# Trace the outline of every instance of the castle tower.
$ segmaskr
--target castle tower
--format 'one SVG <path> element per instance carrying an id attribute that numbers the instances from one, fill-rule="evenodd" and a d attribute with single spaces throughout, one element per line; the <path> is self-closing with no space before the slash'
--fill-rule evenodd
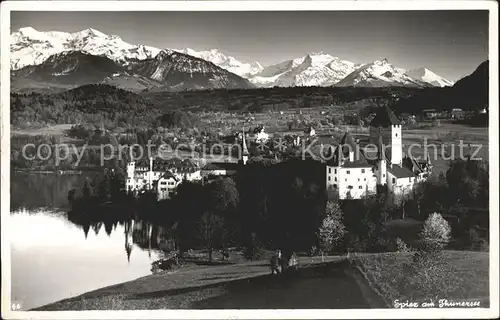
<path id="1" fill-rule="evenodd" d="M 241 160 L 244 165 L 246 165 L 247 162 L 249 157 L 249 154 L 246 143 L 245 134 L 244 128 L 243 127 L 242 144 L 242 158 Z"/>
<path id="2" fill-rule="evenodd" d="M 401 123 L 392 110 L 387 106 L 378 109 L 377 114 L 370 124 L 370 142 L 373 144 L 378 144 L 381 137 L 384 146 L 390 146 L 390 151 L 389 155 L 391 164 L 402 165 L 402 131 Z"/>
<path id="3" fill-rule="evenodd" d="M 386 185 L 387 181 L 387 166 L 385 152 L 385 151 L 382 138 L 380 135 L 379 140 L 377 154 L 377 172 L 376 170 L 377 184 L 380 185 Z"/>
<path id="4" fill-rule="evenodd" d="M 350 162 L 354 162 L 354 153 L 357 147 L 357 145 L 354 140 L 352 136 L 349 132 L 346 132 L 342 139 L 341 138 L 340 144 L 342 149 L 342 153 L 347 157 Z"/>
<path id="5" fill-rule="evenodd" d="M 153 177 L 153 157 L 150 157 L 149 160 L 149 189 L 152 189 Z"/>

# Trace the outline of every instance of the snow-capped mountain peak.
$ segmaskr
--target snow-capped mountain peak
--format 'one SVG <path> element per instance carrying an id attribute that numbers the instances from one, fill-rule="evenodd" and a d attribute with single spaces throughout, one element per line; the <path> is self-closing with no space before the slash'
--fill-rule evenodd
<path id="1" fill-rule="evenodd" d="M 197 51 L 193 49 L 189 48 L 174 50 L 186 54 L 211 62 L 220 67 L 226 70 L 243 77 L 250 77 L 262 71 L 263 67 L 257 62 L 248 63 L 242 62 L 231 56 L 225 54 L 217 49 L 212 49 L 204 51 Z"/>
<path id="2" fill-rule="evenodd" d="M 322 52 L 311 52 L 302 57 L 297 58 L 264 68 L 262 72 L 251 78 L 250 81 L 261 86 L 326 86 L 331 85 L 341 80 L 355 69 L 355 64 L 349 61 L 342 60 L 329 54 Z"/>
<path id="3" fill-rule="evenodd" d="M 70 33 L 54 31 L 45 32 L 36 30 L 31 27 L 24 27 L 11 34 L 11 69 L 16 70 L 29 65 L 39 65 L 52 55 L 67 51 L 81 51 L 90 54 L 100 56 L 105 56 L 114 61 L 126 64 L 130 59 L 138 59 L 140 60 L 154 57 L 161 50 L 153 47 L 140 45 L 133 45 L 123 41 L 120 37 L 112 35 L 108 35 L 95 29 L 90 28 L 78 32 Z"/>
<path id="4" fill-rule="evenodd" d="M 370 63 L 364 64 L 336 84 L 338 86 L 390 86 L 394 85 L 401 86 L 420 86 L 423 84 L 407 75 L 406 74 L 406 70 L 399 68 L 397 68 L 390 64 L 387 58 L 384 58 Z"/>
<path id="5" fill-rule="evenodd" d="M 418 80 L 428 83 L 432 85 L 442 87 L 449 86 L 453 86 L 453 82 L 442 77 L 436 74 L 430 70 L 426 68 L 422 67 L 422 68 L 413 69 L 408 71 L 407 72 L 406 74 L 411 77 Z"/>

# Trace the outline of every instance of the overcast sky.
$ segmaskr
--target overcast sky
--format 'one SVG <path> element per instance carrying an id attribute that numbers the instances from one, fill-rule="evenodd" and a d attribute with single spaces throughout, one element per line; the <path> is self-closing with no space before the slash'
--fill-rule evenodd
<path id="1" fill-rule="evenodd" d="M 93 28 L 108 34 L 119 35 L 125 41 L 135 44 L 144 44 L 162 48 L 190 48 L 201 50 L 216 48 L 243 61 L 255 60 L 267 65 L 303 56 L 309 52 L 322 51 L 356 63 L 366 63 L 377 59 L 386 58 L 395 66 L 408 69 L 424 66 L 442 76 L 454 81 L 472 72 L 480 63 L 488 58 L 488 11 L 362 11 L 256 12 L 241 12 L 11 12 L 11 30 L 15 31 L 22 27 L 30 26 L 40 31 L 58 31 L 73 32 L 88 28 Z"/>

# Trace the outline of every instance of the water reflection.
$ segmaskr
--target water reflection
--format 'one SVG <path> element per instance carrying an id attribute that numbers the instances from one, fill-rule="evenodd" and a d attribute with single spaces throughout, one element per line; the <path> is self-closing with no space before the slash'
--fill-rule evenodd
<path id="1" fill-rule="evenodd" d="M 65 212 L 47 211 L 18 211 L 10 214 L 9 237 L 11 244 L 11 278 L 12 300 L 22 303 L 22 309 L 26 310 L 107 286 L 128 281 L 151 274 L 152 264 L 163 257 L 161 249 L 155 249 L 155 241 L 151 241 L 151 250 L 144 250 L 139 244 L 149 240 L 136 237 L 132 231 L 142 224 L 134 224 L 129 232 L 125 232 L 125 224 L 111 224 L 112 232 L 104 232 L 105 224 L 99 223 L 83 226 L 74 224 L 67 219 Z M 128 249 L 124 249 L 124 239 L 126 239 Z M 127 250 L 132 254 L 127 257 Z M 153 225 L 151 231 L 156 229 Z"/>
<path id="2" fill-rule="evenodd" d="M 68 214 L 68 193 L 70 189 L 80 188 L 89 175 L 63 175 L 11 173 L 11 212 L 9 224 L 9 238 L 11 245 L 11 292 L 12 300 L 20 303 L 23 311 L 103 287 L 128 281 L 151 274 L 153 264 L 165 256 L 163 252 L 176 249 L 169 238 L 171 231 L 163 225 L 142 219 L 138 219 L 133 209 L 127 210 L 127 203 L 117 210 L 104 207 L 94 210 L 89 214 Z"/>
<path id="3" fill-rule="evenodd" d="M 163 226 L 154 224 L 146 221 L 131 219 L 132 220 L 122 221 L 117 220 L 115 221 L 98 221 L 94 222 L 86 221 L 72 221 L 72 223 L 82 229 L 86 238 L 88 238 L 89 232 L 92 229 L 95 235 L 98 235 L 103 226 L 108 237 L 115 231 L 123 229 L 124 235 L 124 243 L 125 253 L 129 262 L 134 246 L 138 248 L 139 250 L 147 252 L 149 258 L 154 250 L 158 253 L 167 253 L 176 250 L 175 241 L 172 239 L 170 230 Z"/>
<path id="4" fill-rule="evenodd" d="M 92 179 L 97 173 L 91 172 L 76 175 L 38 174 L 15 172 L 11 172 L 11 179 L 10 189 L 11 199 L 11 211 L 16 211 L 22 208 L 35 210 L 41 208 L 64 208 L 68 206 L 68 192 L 74 188 L 80 188 L 87 179 Z"/>

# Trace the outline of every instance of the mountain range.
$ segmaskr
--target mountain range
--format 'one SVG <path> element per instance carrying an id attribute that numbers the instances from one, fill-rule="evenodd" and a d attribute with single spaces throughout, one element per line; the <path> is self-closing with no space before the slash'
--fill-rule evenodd
<path id="1" fill-rule="evenodd" d="M 95 29 L 88 29 L 73 33 L 68 33 L 55 31 L 41 32 L 27 26 L 11 34 L 11 69 L 12 89 L 17 92 L 31 88 L 46 88 L 55 87 L 68 88 L 91 83 L 104 83 L 135 91 L 152 90 L 166 90 L 171 91 L 222 88 L 232 89 L 237 88 L 307 86 L 371 87 L 404 86 L 412 87 L 453 86 L 452 82 L 423 67 L 418 69 L 408 71 L 394 66 L 384 59 L 364 64 L 357 64 L 322 52 L 310 53 L 302 57 L 264 67 L 258 62 L 242 62 L 215 49 L 204 51 L 196 51 L 192 49 L 161 49 L 143 45 L 133 45 L 124 41 L 118 36 L 105 34 Z"/>

